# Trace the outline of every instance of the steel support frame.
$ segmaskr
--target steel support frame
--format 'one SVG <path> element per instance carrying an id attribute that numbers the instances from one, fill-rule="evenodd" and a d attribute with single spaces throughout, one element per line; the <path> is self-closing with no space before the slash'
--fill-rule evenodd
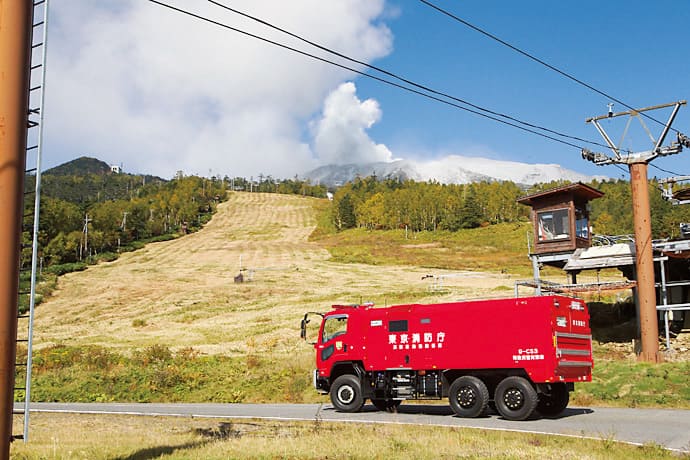
<path id="1" fill-rule="evenodd" d="M 627 164 L 630 170 L 633 207 L 633 223 L 635 236 L 636 260 L 635 268 L 637 284 L 637 303 L 639 307 L 639 318 L 642 349 L 639 355 L 640 360 L 651 362 L 660 362 L 658 338 L 658 315 L 656 305 L 656 296 L 651 228 L 651 219 L 647 171 L 649 162 L 658 156 L 663 156 L 682 152 L 683 144 L 675 143 L 668 147 L 661 147 L 681 106 L 688 103 L 684 100 L 674 103 L 657 105 L 640 109 L 588 118 L 586 122 L 593 123 L 614 154 L 613 158 L 586 150 L 582 152 L 583 157 L 600 165 L 609 164 Z M 667 107 L 674 107 L 660 135 L 656 140 L 650 135 L 654 144 L 653 150 L 622 155 L 620 146 L 616 146 L 599 123 L 599 120 L 622 116 L 639 117 L 640 113 Z"/>

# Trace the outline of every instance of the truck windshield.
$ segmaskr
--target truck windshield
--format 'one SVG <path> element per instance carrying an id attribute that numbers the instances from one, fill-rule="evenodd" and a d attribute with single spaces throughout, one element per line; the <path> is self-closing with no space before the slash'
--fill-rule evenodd
<path id="1" fill-rule="evenodd" d="M 347 332 L 347 323 L 348 319 L 346 315 L 338 315 L 326 318 L 323 329 L 322 342 L 327 342 L 332 339 Z"/>

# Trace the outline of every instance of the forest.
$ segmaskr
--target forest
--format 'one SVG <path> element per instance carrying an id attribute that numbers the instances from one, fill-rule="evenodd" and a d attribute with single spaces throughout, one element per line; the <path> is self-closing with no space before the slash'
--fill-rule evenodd
<path id="1" fill-rule="evenodd" d="M 210 219 L 218 203 L 225 200 L 227 190 L 292 194 L 326 198 L 328 190 L 324 185 L 313 185 L 297 178 L 277 180 L 270 176 L 259 175 L 257 179 L 186 176 L 180 172 L 170 181 L 153 176 L 111 173 L 109 165 L 98 160 L 83 157 L 43 173 L 40 215 L 39 250 L 42 266 L 117 258 L 117 253 L 139 247 L 145 242 L 163 240 L 197 230 Z M 517 203 L 519 197 L 560 186 L 563 182 L 554 182 L 525 188 L 511 182 L 488 181 L 455 185 L 388 178 L 382 179 L 373 176 L 354 180 L 334 190 L 329 216 L 337 232 L 357 227 L 372 230 L 406 229 L 413 232 L 454 231 L 504 223 L 529 221 L 530 208 Z M 590 223 L 596 235 L 623 235 L 633 233 L 630 182 L 618 179 L 605 181 L 592 181 L 589 185 L 604 192 L 604 197 L 592 201 Z M 680 236 L 679 223 L 690 222 L 690 206 L 674 206 L 663 200 L 656 181 L 649 183 L 653 238 L 674 238 Z M 22 261 L 24 268 L 30 262 L 32 229 L 26 228 L 23 234 L 24 247 Z M 25 214 L 30 217 L 33 209 L 33 200 L 26 199 Z M 34 187 L 34 176 L 27 176 L 26 191 Z"/>
<path id="2" fill-rule="evenodd" d="M 75 262 L 100 255 L 132 249 L 132 243 L 172 238 L 176 234 L 194 231 L 209 219 L 217 203 L 225 198 L 224 182 L 218 178 L 181 177 L 171 181 L 156 180 L 146 183 L 141 176 L 88 174 L 84 175 L 54 176 L 45 174 L 42 181 L 44 193 L 41 198 L 38 241 L 43 266 Z M 24 228 L 22 265 L 28 264 L 32 234 L 30 228 Z M 27 216 L 32 212 L 33 201 L 25 203 Z"/>
<path id="3" fill-rule="evenodd" d="M 297 179 L 276 181 L 270 176 L 260 176 L 258 180 L 242 178 L 186 176 L 180 171 L 174 179 L 168 181 L 155 176 L 112 173 L 108 164 L 93 158 L 82 157 L 42 173 L 38 246 L 42 266 L 47 267 L 84 261 L 111 260 L 117 257 L 117 253 L 137 248 L 146 242 L 163 240 L 197 230 L 210 219 L 218 203 L 226 199 L 228 189 L 306 195 L 326 198 L 326 189 Z M 22 267 L 30 265 L 32 232 L 31 225 L 25 225 L 23 236 Z M 25 181 L 26 196 L 33 198 L 31 191 L 35 189 L 35 176 L 29 174 Z M 24 213 L 28 224 L 33 214 L 34 200 L 26 198 Z"/>
<path id="4" fill-rule="evenodd" d="M 411 231 L 455 231 L 462 228 L 472 228 L 507 222 L 528 221 L 530 208 L 515 202 L 519 197 L 550 189 L 565 184 L 559 181 L 523 188 L 511 182 L 486 181 L 459 185 L 450 185 L 433 182 L 418 182 L 393 179 L 378 180 L 374 177 L 366 177 L 346 184 L 335 192 L 332 209 L 332 221 L 338 231 L 351 228 L 388 229 L 406 228 Z M 590 221 L 595 235 L 624 235 L 633 233 L 630 182 L 618 179 L 605 181 L 594 181 L 587 184 L 605 193 L 604 197 L 592 201 Z M 649 188 L 653 238 L 674 238 L 680 236 L 679 223 L 690 222 L 690 207 L 673 205 L 663 199 L 655 181 L 650 181 Z"/>

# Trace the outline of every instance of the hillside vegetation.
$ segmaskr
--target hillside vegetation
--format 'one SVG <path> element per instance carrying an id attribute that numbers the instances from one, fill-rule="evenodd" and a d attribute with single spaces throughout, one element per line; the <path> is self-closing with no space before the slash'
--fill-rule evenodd
<path id="1" fill-rule="evenodd" d="M 383 240 L 370 240 L 364 229 L 308 240 L 329 205 L 329 201 L 292 195 L 234 192 L 219 206 L 212 220 L 198 232 L 174 240 L 149 244 L 143 249 L 121 255 L 119 259 L 60 277 L 54 294 L 38 307 L 35 326 L 34 399 L 44 401 L 212 401 L 217 402 L 324 401 L 311 387 L 309 372 L 313 365 L 313 348 L 299 339 L 299 322 L 306 311 L 327 311 L 331 305 L 372 301 L 380 306 L 408 302 L 430 302 L 512 295 L 514 281 L 525 276 L 514 271 L 519 256 L 501 242 L 523 238 L 524 227 L 517 226 L 512 237 L 508 227 L 492 241 L 492 226 L 465 231 L 487 233 L 475 237 L 473 252 L 462 253 L 463 239 L 436 242 L 422 233 L 406 241 L 402 232 L 386 244 Z M 602 375 L 601 382 L 581 386 L 573 401 L 590 404 L 687 407 L 690 395 L 683 379 L 690 370 L 688 363 L 668 363 L 651 371 L 625 359 L 624 367 L 615 368 L 598 359 L 595 375 Z M 362 253 L 384 247 L 376 257 L 386 257 L 385 264 L 348 263 L 338 252 L 344 237 L 363 242 Z M 632 384 L 621 394 L 615 386 L 617 371 L 607 373 L 607 369 L 624 369 Z M 431 290 L 434 280 L 425 276 L 449 274 L 441 290 Z M 494 256 L 497 248 L 514 262 L 507 263 Z M 456 253 L 466 262 L 450 263 Z M 454 270 L 435 268 L 448 262 Z M 241 272 L 246 282 L 233 282 Z M 472 254 L 481 254 L 483 262 L 478 262 Z M 478 271 L 486 265 L 496 271 Z"/>
<path id="2" fill-rule="evenodd" d="M 390 265 L 384 269 L 371 265 L 330 262 L 328 251 L 319 244 L 307 240 L 316 225 L 318 210 L 327 205 L 327 201 L 297 196 L 257 193 L 231 193 L 227 202 L 219 204 L 217 214 L 201 231 L 175 240 L 149 244 L 144 249 L 123 255 L 116 261 L 97 265 L 84 272 L 68 274 L 60 278 L 57 291 L 40 309 L 37 315 L 37 344 L 95 344 L 118 348 L 144 347 L 156 344 L 166 344 L 175 348 L 190 347 L 209 353 L 242 353 L 252 346 L 264 350 L 295 352 L 298 320 L 306 310 L 325 310 L 333 303 L 350 303 L 366 300 L 380 304 L 437 298 L 428 292 L 429 282 L 421 279 L 429 270 L 402 265 Z M 512 278 L 506 274 L 486 277 L 480 281 L 470 275 L 457 286 L 468 295 L 487 296 L 498 286 L 512 287 Z M 241 272 L 247 278 L 254 278 L 250 282 L 235 284 L 232 279 Z"/>
<path id="3" fill-rule="evenodd" d="M 358 178 L 340 188 L 335 192 L 331 216 L 332 224 L 339 230 L 362 228 L 381 230 L 406 229 L 413 232 L 448 231 L 480 227 L 503 223 L 516 223 L 528 221 L 530 208 L 515 202 L 519 197 L 565 185 L 564 181 L 535 185 L 526 190 L 511 182 L 480 182 L 456 185 L 441 184 L 436 182 L 419 182 L 390 179 L 381 180 L 373 176 L 362 179 Z M 602 235 L 619 235 L 633 233 L 630 182 L 621 180 L 610 180 L 603 182 L 595 181 L 588 185 L 605 192 L 604 196 L 591 202 L 590 222 L 595 233 Z M 653 218 L 652 229 L 654 238 L 679 237 L 679 223 L 690 221 L 690 206 L 673 206 L 663 199 L 655 181 L 651 181 L 648 187 Z"/>

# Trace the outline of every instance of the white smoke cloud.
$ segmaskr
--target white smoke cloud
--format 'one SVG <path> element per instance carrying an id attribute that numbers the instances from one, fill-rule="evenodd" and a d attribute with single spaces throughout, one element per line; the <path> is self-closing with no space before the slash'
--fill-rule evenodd
<path id="1" fill-rule="evenodd" d="M 369 140 L 364 130 L 381 117 L 376 101 L 358 102 L 352 84 L 342 86 L 328 97 L 313 141 L 304 135 L 310 119 L 319 111 L 327 94 L 342 82 L 353 77 L 351 73 L 190 18 L 148 2 L 137 0 L 98 1 L 71 0 L 52 3 L 47 79 L 45 164 L 50 167 L 85 154 L 113 163 L 123 163 L 125 171 L 150 173 L 170 177 L 179 169 L 191 174 L 251 175 L 259 172 L 285 178 L 346 155 L 369 159 L 390 157 L 390 152 Z M 288 2 L 280 0 L 236 0 L 232 6 L 364 61 L 371 61 L 392 52 L 392 32 L 380 21 L 386 16 L 385 0 L 295 0 Z M 309 47 L 203 1 L 167 0 L 176 5 L 222 22 L 303 49 Z M 348 151 L 336 147 L 341 141 Z"/>
<path id="2" fill-rule="evenodd" d="M 354 83 L 348 82 L 342 84 L 325 99 L 322 117 L 316 124 L 314 130 L 314 149 L 319 159 L 322 164 L 349 164 L 356 163 L 387 162 L 394 158 L 391 152 L 384 144 L 376 144 L 368 135 L 365 130 L 380 120 L 382 113 L 377 101 L 369 99 L 362 102 L 356 95 L 356 88 Z"/>

